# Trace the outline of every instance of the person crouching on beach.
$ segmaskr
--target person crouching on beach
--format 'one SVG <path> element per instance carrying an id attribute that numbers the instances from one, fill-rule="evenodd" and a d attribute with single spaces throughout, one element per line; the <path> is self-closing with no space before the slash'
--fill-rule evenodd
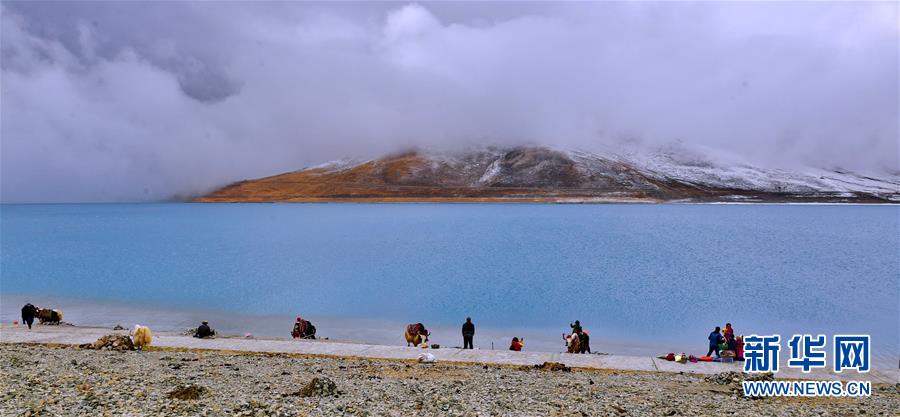
<path id="1" fill-rule="evenodd" d="M 709 343 L 709 350 L 706 356 L 710 356 L 714 351 L 717 358 L 720 357 L 720 350 L 719 346 L 722 342 L 723 338 L 721 334 L 721 328 L 717 326 L 714 331 L 710 333 L 708 337 Z"/>
<path id="2" fill-rule="evenodd" d="M 216 333 L 208 326 L 208 321 L 202 321 L 201 325 L 197 329 L 195 333 L 194 337 L 201 338 L 207 338 L 212 336 Z"/>
<path id="3" fill-rule="evenodd" d="M 291 331 L 291 335 L 294 339 L 298 339 L 302 337 L 306 334 L 306 320 L 299 316 L 297 316 L 297 320 L 294 324 L 294 328 Z"/>
<path id="4" fill-rule="evenodd" d="M 513 337 L 509 350 L 514 351 L 521 351 L 524 346 L 524 338 L 520 340 L 518 337 Z"/>

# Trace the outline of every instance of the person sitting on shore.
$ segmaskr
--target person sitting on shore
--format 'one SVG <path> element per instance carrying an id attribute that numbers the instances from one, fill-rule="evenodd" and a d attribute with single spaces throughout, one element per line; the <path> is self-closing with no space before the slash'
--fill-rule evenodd
<path id="1" fill-rule="evenodd" d="M 23 323 L 27 324 L 28 328 L 31 329 L 35 317 L 36 317 L 38 310 L 39 309 L 30 303 L 28 303 L 22 308 L 21 312 Z"/>
<path id="2" fill-rule="evenodd" d="M 513 337 L 509 350 L 514 351 L 521 351 L 524 346 L 524 338 L 520 340 L 518 337 Z"/>
<path id="3" fill-rule="evenodd" d="M 714 351 L 717 358 L 721 357 L 720 356 L 720 350 L 719 346 L 722 342 L 723 338 L 721 334 L 721 328 L 717 326 L 708 336 L 709 344 L 709 350 L 705 356 L 710 356 Z"/>
<path id="4" fill-rule="evenodd" d="M 211 337 L 215 335 L 215 331 L 210 328 L 207 321 L 202 321 L 201 325 L 197 329 L 195 333 L 194 337 L 201 338 L 206 338 Z"/>

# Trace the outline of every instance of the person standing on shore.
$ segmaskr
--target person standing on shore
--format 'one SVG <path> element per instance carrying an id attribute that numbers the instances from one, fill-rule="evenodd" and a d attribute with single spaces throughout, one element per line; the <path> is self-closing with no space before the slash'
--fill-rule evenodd
<path id="1" fill-rule="evenodd" d="M 22 308 L 21 312 L 23 323 L 27 324 L 28 328 L 31 330 L 34 319 L 37 314 L 38 308 L 31 304 L 32 303 L 28 303 Z"/>
<path id="2" fill-rule="evenodd" d="M 710 356 L 714 351 L 717 358 L 720 357 L 720 350 L 719 345 L 722 343 L 723 337 L 721 334 L 721 328 L 717 326 L 714 331 L 710 333 L 708 337 L 709 343 L 709 350 L 706 356 Z"/>
<path id="3" fill-rule="evenodd" d="M 464 344 L 463 349 L 473 349 L 473 339 L 475 332 L 475 327 L 472 322 L 470 317 L 467 317 L 466 322 L 462 326 L 462 333 Z"/>

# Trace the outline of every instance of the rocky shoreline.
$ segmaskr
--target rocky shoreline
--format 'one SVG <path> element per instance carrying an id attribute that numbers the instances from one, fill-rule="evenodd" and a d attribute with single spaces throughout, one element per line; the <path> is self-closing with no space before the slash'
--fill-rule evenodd
<path id="1" fill-rule="evenodd" d="M 871 398 L 812 399 L 746 399 L 736 391 L 737 377 L 725 375 L 711 376 L 671 373 L 573 369 L 450 363 L 423 364 L 408 360 L 365 359 L 265 353 L 246 353 L 152 348 L 147 351 L 88 350 L 69 346 L 0 343 L 0 416 L 71 415 L 211 415 L 273 416 L 392 415 L 476 416 L 713 415 L 894 415 L 900 407 L 900 384 L 874 384 Z"/>

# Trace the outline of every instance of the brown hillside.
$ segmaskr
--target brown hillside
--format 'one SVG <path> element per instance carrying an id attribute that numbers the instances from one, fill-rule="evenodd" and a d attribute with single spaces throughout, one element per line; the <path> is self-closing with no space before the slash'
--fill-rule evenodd
<path id="1" fill-rule="evenodd" d="M 650 202 L 679 200 L 698 201 L 822 201 L 885 202 L 881 197 L 862 193 L 849 197 L 826 193 L 783 193 L 709 184 L 666 177 L 639 169 L 627 162 L 595 155 L 588 156 L 535 147 L 520 147 L 506 150 L 488 149 L 453 155 L 427 155 L 415 152 L 407 152 L 349 166 L 328 166 L 308 169 L 231 184 L 193 201 L 200 202 L 322 202 L 329 201 L 442 202 L 446 201 L 475 202 L 510 201 L 567 202 L 641 201 Z"/>

